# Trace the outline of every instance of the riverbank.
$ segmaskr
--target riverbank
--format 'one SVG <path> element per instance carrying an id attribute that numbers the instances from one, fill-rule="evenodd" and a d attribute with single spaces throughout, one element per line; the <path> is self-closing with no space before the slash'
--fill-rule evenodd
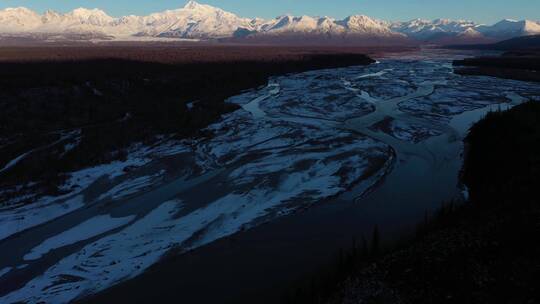
<path id="1" fill-rule="evenodd" d="M 516 51 L 504 53 L 502 56 L 480 57 L 470 58 L 462 60 L 458 60 L 454 62 L 455 69 L 455 73 L 462 75 L 481 75 L 516 80 L 540 82 L 540 51 Z"/>
<path id="2" fill-rule="evenodd" d="M 468 146 L 462 175 L 469 194 L 469 201 L 464 204 L 446 204 L 434 217 L 428 217 L 421 223 L 414 239 L 405 241 L 393 249 L 383 249 L 380 245 L 384 236 L 375 231 L 367 240 L 359 240 L 351 250 L 342 254 L 334 269 L 321 278 L 317 277 L 311 284 L 290 293 L 286 299 L 291 303 L 536 303 L 540 298 L 535 279 L 540 275 L 540 243 L 536 240 L 540 229 L 540 206 L 537 199 L 537 185 L 540 169 L 538 158 L 540 154 L 540 102 L 529 102 L 504 112 L 494 112 L 473 126 L 466 140 Z"/>

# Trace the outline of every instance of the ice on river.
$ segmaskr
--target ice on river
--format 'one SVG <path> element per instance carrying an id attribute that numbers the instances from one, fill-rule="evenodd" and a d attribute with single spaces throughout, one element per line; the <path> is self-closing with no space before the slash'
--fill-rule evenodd
<path id="1" fill-rule="evenodd" d="M 165 202 L 149 214 L 119 232 L 105 237 L 89 244 L 79 251 L 66 257 L 39 276 L 27 283 L 23 288 L 1 298 L 0 302 L 11 303 L 15 302 L 40 303 L 68 303 L 83 293 L 99 291 L 126 278 L 133 277 L 158 260 L 161 255 L 173 246 L 177 241 L 187 238 L 193 229 L 197 229 L 195 221 L 201 218 L 191 219 L 193 221 L 179 221 L 174 218 L 175 213 L 182 208 L 182 203 L 178 201 Z"/>
<path id="2" fill-rule="evenodd" d="M 72 198 L 66 199 L 55 197 L 46 197 L 42 198 L 37 202 L 29 206 L 23 206 L 15 209 L 3 210 L 0 213 L 0 240 L 8 237 L 12 235 L 30 228 L 47 222 L 80 208 L 84 205 L 83 200 L 83 196 L 79 195 Z"/>
<path id="3" fill-rule="evenodd" d="M 46 240 L 42 243 L 34 248 L 29 253 L 24 256 L 24 260 L 35 260 L 46 254 L 52 250 L 73 244 L 99 235 L 127 224 L 135 217 L 131 216 L 120 218 L 114 218 L 109 215 L 101 215 L 90 219 L 74 227 Z"/>
<path id="4" fill-rule="evenodd" d="M 85 205 L 85 196 L 81 194 L 96 182 L 100 177 L 106 177 L 111 180 L 125 176 L 127 168 L 136 168 L 145 166 L 155 159 L 167 157 L 192 151 L 186 143 L 175 140 L 165 139 L 151 146 L 136 143 L 130 150 L 126 159 L 83 169 L 68 173 L 67 181 L 60 187 L 64 194 L 57 196 L 46 196 L 30 195 L 29 198 L 34 199 L 33 203 L 20 206 L 16 203 L 21 197 L 15 198 L 8 202 L 2 203 L 9 207 L 0 208 L 0 240 L 25 230 L 54 220 L 62 216 L 77 210 Z M 103 194 L 102 199 L 107 195 L 121 198 L 145 189 L 154 182 L 159 176 L 136 177 L 131 183 L 125 182 L 108 192 Z"/>

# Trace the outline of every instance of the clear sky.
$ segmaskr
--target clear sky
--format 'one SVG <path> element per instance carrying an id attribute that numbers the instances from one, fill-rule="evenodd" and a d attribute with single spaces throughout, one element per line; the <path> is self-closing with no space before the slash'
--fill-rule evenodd
<path id="1" fill-rule="evenodd" d="M 540 0 L 201 0 L 197 2 L 213 5 L 245 17 L 257 17 L 272 18 L 283 14 L 304 15 L 324 15 L 339 18 L 354 14 L 363 14 L 386 20 L 407 20 L 415 18 L 433 19 L 438 18 L 463 19 L 472 20 L 483 23 L 492 23 L 505 18 L 540 20 Z M 188 0 L 0 0 L 0 8 L 19 6 L 25 6 L 40 12 L 49 8 L 63 12 L 79 7 L 96 8 L 101 8 L 113 16 L 119 16 L 131 14 L 142 15 L 167 9 L 182 7 Z"/>

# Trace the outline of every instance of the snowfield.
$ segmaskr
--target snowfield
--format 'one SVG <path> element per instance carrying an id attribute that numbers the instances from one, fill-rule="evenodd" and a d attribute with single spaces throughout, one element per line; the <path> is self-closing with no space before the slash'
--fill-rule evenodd
<path id="1" fill-rule="evenodd" d="M 61 188 L 66 194 L 56 197 L 44 196 L 46 197 L 33 196 L 34 204 L 18 206 L 19 198 L 3 203 L 8 207 L 0 208 L 0 241 L 14 234 L 42 224 L 51 221 L 85 206 L 89 201 L 84 192 L 100 178 L 105 178 L 112 180 L 126 175 L 125 169 L 142 167 L 150 163 L 152 159 L 165 157 L 184 153 L 191 150 L 186 142 L 165 139 L 151 147 L 143 146 L 139 144 L 133 146 L 126 160 L 100 165 L 69 173 L 69 178 Z M 115 185 L 107 192 L 102 193 L 100 199 L 104 199 L 110 196 L 125 197 L 155 183 L 160 179 L 163 172 L 157 172 L 153 175 L 145 178 L 140 176 L 134 180 Z"/>

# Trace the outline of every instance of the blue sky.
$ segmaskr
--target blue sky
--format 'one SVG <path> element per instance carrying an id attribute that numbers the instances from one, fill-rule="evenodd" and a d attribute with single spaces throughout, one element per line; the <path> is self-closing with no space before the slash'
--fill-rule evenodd
<path id="1" fill-rule="evenodd" d="M 430 19 L 439 18 L 466 19 L 484 23 L 491 23 L 506 18 L 540 20 L 540 0 L 200 0 L 199 2 L 216 6 L 245 17 L 257 17 L 271 18 L 288 13 L 296 15 L 327 15 L 332 17 L 341 18 L 353 14 L 364 14 L 374 17 L 387 20 L 407 20 L 415 18 L 425 18 Z M 99 8 L 103 9 L 111 15 L 116 16 L 135 14 L 141 15 L 166 9 L 182 7 L 188 0 L 0 0 L 0 8 L 19 6 L 24 6 L 41 12 L 49 8 L 64 12 L 78 7 Z"/>

